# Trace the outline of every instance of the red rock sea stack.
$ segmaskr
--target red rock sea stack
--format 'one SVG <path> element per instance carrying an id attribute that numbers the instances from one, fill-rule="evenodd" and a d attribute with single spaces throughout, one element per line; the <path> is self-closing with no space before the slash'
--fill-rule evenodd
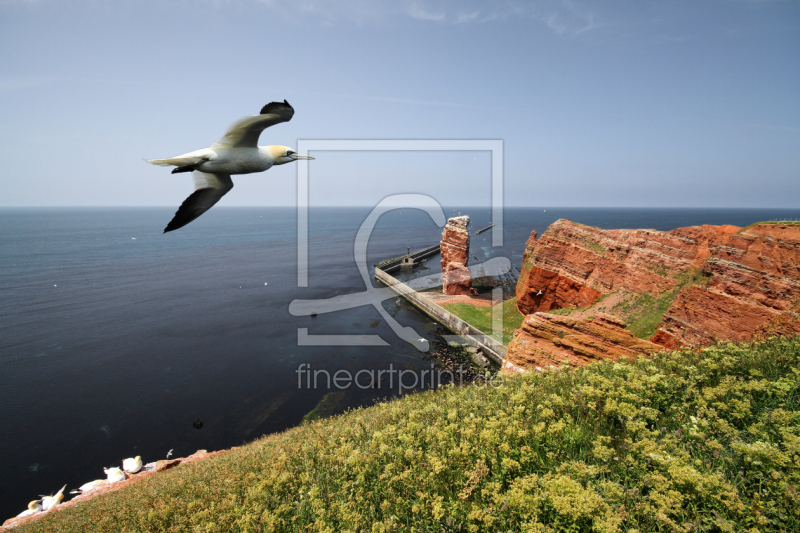
<path id="1" fill-rule="evenodd" d="M 443 284 L 443 293 L 447 295 L 476 295 L 477 291 L 471 286 L 472 282 L 471 275 L 467 267 L 468 261 L 470 237 L 467 228 L 471 220 L 467 215 L 449 219 L 442 233 L 441 248 L 441 260 Z"/>

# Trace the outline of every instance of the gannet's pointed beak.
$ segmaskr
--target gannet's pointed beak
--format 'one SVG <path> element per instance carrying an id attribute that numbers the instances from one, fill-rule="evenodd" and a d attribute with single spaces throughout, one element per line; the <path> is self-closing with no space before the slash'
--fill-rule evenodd
<path id="1" fill-rule="evenodd" d="M 315 158 L 311 156 L 297 152 L 293 152 L 289 157 L 293 160 L 314 160 Z"/>

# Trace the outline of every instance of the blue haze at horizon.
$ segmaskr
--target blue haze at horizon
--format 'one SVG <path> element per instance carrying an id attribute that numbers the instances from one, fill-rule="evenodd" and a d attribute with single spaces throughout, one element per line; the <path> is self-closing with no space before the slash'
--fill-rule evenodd
<path id="1" fill-rule="evenodd" d="M 313 317 L 291 317 L 287 307 L 294 298 L 318 299 L 365 290 L 353 258 L 353 239 L 368 210 L 363 208 L 310 208 L 309 288 L 296 287 L 296 214 L 293 208 L 215 208 L 179 232 L 160 234 L 173 208 L 0 208 L 0 364 L 3 386 L 0 390 L 0 480 L 0 519 L 17 514 L 34 497 L 103 476 L 101 468 L 118 464 L 123 457 L 141 455 L 146 462 L 161 459 L 173 447 L 177 456 L 229 447 L 297 424 L 329 390 L 298 390 L 296 370 L 301 363 L 328 370 L 347 369 L 429 368 L 412 347 L 397 339 L 385 323 L 369 329 L 369 321 L 381 319 L 374 308 L 364 307 Z M 481 260 L 498 255 L 509 257 L 518 270 L 530 230 L 542 231 L 561 216 L 600 227 L 652 227 L 663 230 L 701 223 L 744 225 L 762 219 L 800 218 L 800 210 L 506 208 L 503 249 L 489 247 L 491 231 L 473 238 L 472 250 Z M 405 210 L 384 214 L 371 237 L 368 264 L 437 242 L 442 231 L 421 211 Z M 389 347 L 298 347 L 296 328 L 308 327 L 311 334 L 380 334 Z M 383 387 L 380 391 L 349 389 L 339 411 L 397 393 Z M 419 326 L 431 321 L 413 309 L 401 308 L 395 318 L 430 339 L 434 337 Z M 446 209 L 447 215 L 470 214 L 474 230 L 491 222 L 487 207 Z M 191 428 L 195 417 L 205 422 L 202 431 Z M 438 258 L 430 258 L 429 265 L 438 269 Z"/>

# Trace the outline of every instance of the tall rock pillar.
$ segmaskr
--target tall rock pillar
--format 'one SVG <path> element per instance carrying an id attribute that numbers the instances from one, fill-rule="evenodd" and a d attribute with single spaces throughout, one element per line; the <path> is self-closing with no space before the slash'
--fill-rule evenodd
<path id="1" fill-rule="evenodd" d="M 469 216 L 462 216 L 449 219 L 442 234 L 441 247 L 441 257 L 443 288 L 443 293 L 447 295 L 476 295 L 477 291 L 471 286 L 472 280 L 471 275 L 467 267 L 468 263 L 470 237 L 467 228 L 470 222 Z"/>

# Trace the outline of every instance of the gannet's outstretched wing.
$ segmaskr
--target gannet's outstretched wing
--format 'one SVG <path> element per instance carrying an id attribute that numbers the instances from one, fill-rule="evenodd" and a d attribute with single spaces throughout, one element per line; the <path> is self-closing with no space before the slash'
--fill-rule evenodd
<path id="1" fill-rule="evenodd" d="M 249 116 L 240 119 L 230 125 L 223 136 L 212 144 L 210 148 L 256 147 L 261 132 L 268 127 L 291 120 L 294 114 L 294 108 L 284 99 L 284 103 L 272 102 L 264 106 L 259 115 Z"/>
<path id="2" fill-rule="evenodd" d="M 214 205 L 228 192 L 233 188 L 233 183 L 229 174 L 206 173 L 194 170 L 192 175 L 194 182 L 195 190 L 182 204 L 171 221 L 164 230 L 164 233 L 179 229 L 196 219 Z"/>

